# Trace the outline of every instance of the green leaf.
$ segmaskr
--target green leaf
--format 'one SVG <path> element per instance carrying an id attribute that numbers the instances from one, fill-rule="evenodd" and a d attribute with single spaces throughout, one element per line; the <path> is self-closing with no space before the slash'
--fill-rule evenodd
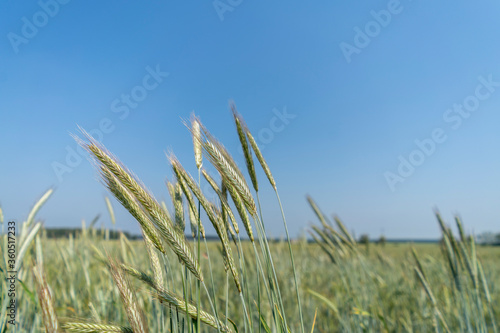
<path id="1" fill-rule="evenodd" d="M 36 301 L 34 293 L 28 289 L 28 288 L 23 281 L 18 278 L 17 280 L 20 284 L 25 292 L 26 292 L 33 303 L 36 304 Z"/>
<path id="2" fill-rule="evenodd" d="M 338 316 L 339 312 L 338 313 L 338 309 L 335 304 L 324 296 L 310 289 L 306 290 L 313 296 L 319 299 L 320 300 L 332 310 L 333 310 L 336 315 Z"/>

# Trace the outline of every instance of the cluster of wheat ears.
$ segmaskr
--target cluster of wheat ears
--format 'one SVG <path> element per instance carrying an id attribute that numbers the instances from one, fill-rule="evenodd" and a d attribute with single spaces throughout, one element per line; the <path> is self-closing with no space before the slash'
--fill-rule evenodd
<path id="1" fill-rule="evenodd" d="M 5 280 L 1 288 L 0 333 L 16 327 L 23 332 L 39 332 L 42 325 L 48 333 L 63 332 L 246 332 L 333 332 L 497 332 L 497 308 L 500 301 L 498 255 L 493 249 L 478 249 L 491 257 L 483 268 L 473 236 L 467 236 L 459 216 L 455 218 L 458 238 L 435 212 L 443 236 L 440 246 L 431 246 L 443 254 L 439 258 L 434 251 L 420 258 L 414 249 L 405 254 L 396 246 L 391 256 L 384 255 L 379 244 L 374 254 L 357 242 L 337 216 L 331 221 L 311 198 L 307 199 L 320 224 L 311 226 L 310 233 L 314 243 L 310 245 L 304 240 L 291 244 L 285 217 L 275 180 L 254 138 L 234 105 L 230 103 L 237 134 L 243 150 L 249 182 L 230 154 L 194 114 L 185 124 L 192 136 L 198 178 L 192 178 L 173 153 L 167 154 L 174 176 L 166 185 L 172 201 L 173 211 L 163 202 L 158 202 L 133 173 L 82 129 L 83 139 L 74 136 L 75 140 L 88 151 L 103 183 L 117 200 L 138 221 L 144 241 L 131 243 L 122 232 L 118 246 L 109 237 L 109 228 L 97 235 L 94 220 L 90 225 L 90 237 L 83 221 L 81 234 L 64 240 L 48 240 L 41 223 L 35 221 L 35 216 L 54 191 L 48 190 L 33 207 L 17 236 L 16 272 L 18 285 L 23 288 L 18 294 L 18 317 L 16 325 L 7 324 L 10 298 Z M 269 245 L 260 204 L 256 165 L 260 166 L 276 195 L 286 234 L 286 241 Z M 7 277 L 6 233 L 0 239 L 0 272 Z M 203 223 L 211 223 L 219 241 L 207 243 Z M 220 185 L 202 165 L 207 160 L 218 173 Z M 209 200 L 200 189 L 208 184 L 213 190 L 215 200 Z M 110 200 L 105 198 L 113 225 L 115 220 Z M 186 222 L 189 218 L 191 236 L 186 236 Z M 0 207 L 0 223 L 3 231 L 3 215 Z M 42 250 L 50 256 L 45 262 Z M 298 260 L 295 266 L 293 248 Z M 244 227 L 246 236 L 239 236 Z M 111 252 L 121 249 L 120 255 Z M 396 264 L 397 256 L 403 256 Z"/>
<path id="2" fill-rule="evenodd" d="M 253 325 L 249 313 L 249 307 L 257 307 L 261 322 L 259 326 L 270 332 L 271 328 L 283 332 L 289 331 L 283 300 L 260 208 L 259 187 L 253 158 L 254 154 L 276 194 L 281 210 L 287 238 L 302 332 L 304 332 L 298 282 L 288 231 L 275 180 L 255 140 L 235 106 L 231 103 L 231 109 L 240 143 L 243 149 L 248 173 L 255 192 L 254 196 L 242 172 L 227 149 L 214 137 L 194 114 L 185 123 L 192 135 L 198 179 L 194 179 L 185 169 L 173 153 L 167 155 L 175 176 L 175 183 L 167 182 L 167 186 L 172 199 L 175 212 L 171 214 L 165 205 L 161 205 L 133 173 L 129 170 L 101 144 L 80 128 L 86 141 L 74 135 L 75 140 L 90 153 L 102 181 L 113 195 L 139 223 L 150 261 L 152 275 L 118 261 L 103 253 L 102 249 L 94 248 L 97 258 L 107 265 L 118 289 L 128 318 L 129 327 L 116 326 L 109 324 L 67 320 L 58 321 L 49 293 L 43 291 L 48 289 L 40 261 L 35 264 L 35 277 L 40 290 L 40 301 L 43 308 L 44 323 L 48 332 L 56 332 L 59 327 L 68 331 L 83 332 L 149 332 L 143 312 L 128 278 L 133 277 L 144 283 L 154 297 L 161 303 L 172 307 L 191 318 L 186 325 L 188 331 L 199 331 L 202 324 L 207 325 L 221 332 L 239 331 L 235 323 L 223 311 L 215 308 L 213 299 L 218 293 L 202 272 L 202 242 L 208 251 L 202 219 L 202 210 L 219 236 L 225 272 L 234 280 L 234 290 L 239 296 L 245 320 L 245 331 L 253 332 Z M 196 291 L 189 290 L 187 282 L 182 294 L 177 294 L 168 289 L 164 276 L 165 268 L 161 258 L 169 249 L 175 253 L 185 268 L 184 279 L 196 279 Z M 248 257 L 252 257 L 252 261 L 265 289 L 258 291 L 258 295 L 250 295 L 244 287 Z M 254 251 L 245 254 L 240 236 L 239 222 L 232 207 L 234 206 Z M 201 190 L 201 175 L 217 194 L 218 202 L 210 202 Z M 211 163 L 222 179 L 220 187 L 203 166 L 204 157 Z M 185 235 L 185 209 L 187 209 L 194 242 L 189 242 Z M 272 322 L 266 322 L 268 316 L 261 313 L 264 298 L 270 303 L 265 307 L 272 312 Z M 209 300 L 210 309 L 201 308 L 201 296 Z M 250 302 L 257 297 L 260 301 L 255 305 Z"/>

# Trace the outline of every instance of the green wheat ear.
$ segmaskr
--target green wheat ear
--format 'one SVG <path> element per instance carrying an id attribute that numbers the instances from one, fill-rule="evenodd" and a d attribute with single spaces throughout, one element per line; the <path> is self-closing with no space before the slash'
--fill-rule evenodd
<path id="1" fill-rule="evenodd" d="M 255 191 L 258 191 L 258 183 L 254 165 L 253 160 L 249 146 L 246 133 L 248 129 L 241 115 L 239 114 L 233 101 L 230 101 L 230 106 L 233 116 L 237 130 L 238 136 L 243 150 L 248 172 L 250 176 Z"/>
<path id="2" fill-rule="evenodd" d="M 144 186 L 137 181 L 130 171 L 125 168 L 116 157 L 112 156 L 103 146 L 98 143 L 87 133 L 82 129 L 80 129 L 90 143 L 85 143 L 79 137 L 74 137 L 77 142 L 93 156 L 98 170 L 106 181 L 123 185 L 123 187 L 119 187 L 118 193 L 121 189 L 125 189 L 134 197 L 126 199 L 128 204 L 132 205 L 135 200 L 140 206 L 140 208 L 154 225 L 157 231 L 177 255 L 179 259 L 193 274 L 198 280 L 203 281 L 203 275 L 198 263 L 195 259 L 190 247 L 188 245 L 184 235 L 179 233 L 175 228 L 170 218 L 160 205 L 146 189 Z M 121 194 L 125 195 L 126 191 Z"/>

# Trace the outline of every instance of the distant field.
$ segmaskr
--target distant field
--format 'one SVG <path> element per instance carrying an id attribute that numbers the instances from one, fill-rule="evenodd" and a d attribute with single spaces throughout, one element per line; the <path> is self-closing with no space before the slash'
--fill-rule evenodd
<path id="1" fill-rule="evenodd" d="M 417 251 L 438 305 L 452 332 L 456 332 L 460 327 L 460 319 L 463 315 L 458 306 L 451 277 L 439 246 L 435 244 L 369 244 L 368 255 L 364 246 L 359 245 L 360 257 L 346 259 L 334 265 L 318 245 L 295 241 L 293 245 L 300 283 L 305 326 L 311 328 L 316 310 L 315 332 L 333 332 L 339 330 L 363 331 L 363 326 L 370 331 L 405 332 L 429 332 L 433 330 L 433 310 L 424 290 L 413 272 L 415 261 L 411 252 L 412 247 Z M 71 241 L 45 239 L 42 243 L 46 275 L 54 295 L 56 310 L 60 317 L 92 318 L 95 314 L 107 322 L 124 324 L 128 321 L 116 287 L 106 267 L 95 258 L 91 249 L 92 244 L 107 251 L 109 255 L 146 272 L 150 272 L 148 255 L 143 241 L 108 241 L 88 235 L 84 238 Z M 287 243 L 275 243 L 271 245 L 281 290 L 283 294 L 285 310 L 291 320 L 292 331 L 297 333 L 299 323 L 296 303 L 293 293 L 293 281 L 288 260 L 278 259 L 287 257 Z M 500 297 L 500 264 L 500 247 L 478 247 L 478 256 L 482 261 L 493 304 L 498 304 Z M 170 327 L 171 315 L 176 320 L 176 314 L 154 301 L 146 288 L 140 288 L 137 294 L 146 314 L 150 331 L 161 332 Z M 225 311 L 226 274 L 223 268 L 218 242 L 208 242 L 213 271 L 215 289 L 219 296 L 216 300 L 218 311 Z M 43 327 L 39 306 L 27 293 L 21 293 L 18 318 L 22 318 L 21 332 L 30 332 L 30 327 L 38 327 L 37 332 Z M 166 285 L 174 291 L 182 290 L 182 274 L 184 270 L 175 256 L 169 256 L 166 267 Z M 244 326 L 238 298 L 234 294 L 234 285 L 229 285 L 230 291 L 228 316 L 240 326 Z M 249 263 L 245 288 L 255 297 L 257 288 L 255 272 Z M 33 288 L 32 278 L 28 275 L 25 281 L 29 289 Z M 251 309 L 257 323 L 257 312 L 255 306 Z M 322 295 L 331 305 L 317 297 L 315 293 Z M 136 281 L 130 280 L 135 287 L 143 287 Z M 203 269 L 209 277 L 208 266 L 204 265 Z M 243 247 L 250 247 L 249 242 L 244 242 Z M 266 308 L 266 317 L 270 317 L 270 311 Z M 210 308 L 205 301 L 203 307 Z M 251 264 L 252 258 L 247 259 Z"/>

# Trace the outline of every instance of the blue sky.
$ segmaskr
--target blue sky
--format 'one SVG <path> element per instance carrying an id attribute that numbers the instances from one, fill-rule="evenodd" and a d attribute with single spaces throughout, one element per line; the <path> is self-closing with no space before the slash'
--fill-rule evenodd
<path id="1" fill-rule="evenodd" d="M 102 142 L 139 176 L 158 199 L 168 199 L 164 180 L 173 176 L 163 152 L 172 150 L 193 175 L 195 171 L 190 135 L 181 122 L 194 110 L 214 135 L 220 139 L 233 154 L 241 168 L 245 166 L 227 103 L 232 98 L 261 145 L 279 187 L 292 235 L 300 235 L 315 218 L 304 197 L 312 195 L 326 214 L 338 213 L 349 229 L 375 237 L 438 238 L 439 230 L 431 209 L 437 206 L 449 221 L 454 213 L 460 213 L 469 232 L 499 231 L 500 131 L 500 43 L 499 2 L 363 1 L 355 4 L 326 1 L 284 3 L 245 1 L 192 2 L 144 1 L 39 1 L 5 1 L 0 4 L 0 202 L 6 218 L 24 221 L 32 204 L 51 186 L 57 190 L 38 215 L 48 227 L 77 226 L 101 213 L 104 224 L 110 225 L 103 198 L 107 194 L 86 157 L 69 159 L 71 172 L 57 175 L 53 165 L 68 165 L 67 154 L 77 148 L 69 133 L 77 133 L 77 124 L 89 131 L 103 126 Z M 276 200 L 261 173 L 263 209 L 271 236 L 284 235 Z M 139 232 L 132 218 L 113 200 L 120 229 Z M 128 112 L 124 98 L 132 96 Z"/>

